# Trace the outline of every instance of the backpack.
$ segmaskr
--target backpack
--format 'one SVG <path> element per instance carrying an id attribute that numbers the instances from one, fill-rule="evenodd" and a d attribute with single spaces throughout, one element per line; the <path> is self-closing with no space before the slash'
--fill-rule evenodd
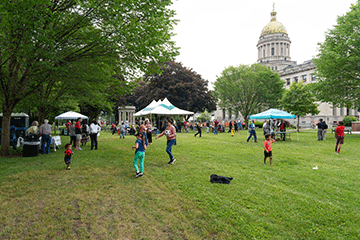
<path id="1" fill-rule="evenodd" d="M 228 178 L 230 177 L 219 176 L 215 174 L 212 174 L 210 177 L 210 182 L 213 183 L 217 183 L 230 184 L 233 179 L 232 177 Z"/>

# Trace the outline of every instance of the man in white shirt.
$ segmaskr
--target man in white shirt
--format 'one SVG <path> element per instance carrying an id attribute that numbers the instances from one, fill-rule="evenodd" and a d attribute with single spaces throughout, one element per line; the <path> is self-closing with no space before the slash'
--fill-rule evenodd
<path id="1" fill-rule="evenodd" d="M 95 122 L 97 121 L 93 121 L 90 126 L 90 130 L 91 146 L 91 150 L 93 150 L 94 146 L 96 151 L 98 146 L 97 137 L 98 133 L 101 131 L 101 127 Z"/>

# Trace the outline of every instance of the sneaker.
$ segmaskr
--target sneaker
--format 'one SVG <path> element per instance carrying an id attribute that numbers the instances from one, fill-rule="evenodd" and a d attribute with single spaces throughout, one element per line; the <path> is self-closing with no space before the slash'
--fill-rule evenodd
<path id="1" fill-rule="evenodd" d="M 177 160 L 174 158 L 167 163 L 169 164 L 175 164 L 173 163 Z"/>
<path id="2" fill-rule="evenodd" d="M 66 170 L 71 170 L 71 168 L 69 167 L 67 167 Z"/>
<path id="3" fill-rule="evenodd" d="M 143 173 L 139 172 L 137 172 L 135 178 L 142 177 L 143 175 Z"/>
<path id="4" fill-rule="evenodd" d="M 82 150 L 80 147 L 79 150 Z"/>
<path id="5" fill-rule="evenodd" d="M 340 153 L 338 152 L 335 154 L 340 155 Z"/>

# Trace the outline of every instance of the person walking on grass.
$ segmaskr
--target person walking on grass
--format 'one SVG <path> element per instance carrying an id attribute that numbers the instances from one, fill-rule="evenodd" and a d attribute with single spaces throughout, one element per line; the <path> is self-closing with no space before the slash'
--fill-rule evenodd
<path id="1" fill-rule="evenodd" d="M 199 134 L 201 138 L 202 131 L 201 126 L 201 122 L 198 122 L 196 125 L 197 130 L 198 132 L 194 135 L 195 137 Z"/>
<path id="2" fill-rule="evenodd" d="M 276 140 L 272 139 L 271 140 L 271 135 L 269 134 L 265 134 L 264 149 L 264 165 L 266 165 L 266 158 L 269 157 L 270 159 L 270 164 L 271 168 L 273 166 L 272 163 L 272 151 L 271 144 Z"/>
<path id="3" fill-rule="evenodd" d="M 65 155 L 64 160 L 67 167 L 66 166 L 66 170 L 71 170 L 70 166 L 71 162 L 71 157 L 73 153 L 71 149 L 72 148 L 72 144 L 71 143 L 67 143 L 65 146 Z"/>
<path id="4" fill-rule="evenodd" d="M 145 119 L 146 135 L 148 143 L 150 146 L 152 143 L 152 135 L 153 127 L 150 121 L 148 120 L 150 119 Z M 180 125 L 179 132 L 181 132 L 181 123 Z"/>
<path id="5" fill-rule="evenodd" d="M 232 128 L 230 129 L 231 133 L 231 137 L 234 137 L 234 128 Z"/>
<path id="6" fill-rule="evenodd" d="M 136 171 L 136 175 L 135 176 L 136 178 L 141 177 L 143 176 L 144 166 L 145 152 L 146 148 L 145 141 L 145 136 L 142 134 L 144 133 L 138 133 L 134 136 L 136 136 L 135 146 L 131 147 L 134 149 L 135 147 L 135 157 L 133 163 L 134 167 Z M 139 160 L 140 170 L 140 172 L 137 163 Z"/>
<path id="7" fill-rule="evenodd" d="M 124 140 L 125 136 L 126 128 L 124 123 L 123 121 L 120 127 L 120 139 L 123 138 Z"/>
<path id="8" fill-rule="evenodd" d="M 322 141 L 323 139 L 323 132 L 324 128 L 323 119 L 319 119 L 319 121 L 316 125 L 318 128 L 317 134 L 318 136 L 318 141 Z"/>
<path id="9" fill-rule="evenodd" d="M 337 154 L 339 155 L 341 147 L 341 146 L 344 142 L 344 131 L 345 127 L 343 121 L 339 121 L 338 125 L 335 130 L 336 145 L 335 148 L 335 154 Z"/>
<path id="10" fill-rule="evenodd" d="M 169 117 L 167 119 L 167 128 L 159 135 L 154 139 L 157 139 L 165 135 L 166 135 L 167 139 L 167 145 L 166 152 L 168 153 L 170 160 L 168 163 L 169 164 L 175 164 L 173 163 L 177 160 L 173 157 L 172 150 L 172 146 L 175 145 L 176 145 L 176 130 L 174 126 L 173 125 L 173 119 Z"/>
<path id="11" fill-rule="evenodd" d="M 250 130 L 249 131 L 250 134 L 247 139 L 247 142 L 249 142 L 249 141 L 253 135 L 254 137 L 254 142 L 257 142 L 257 138 L 255 128 L 255 122 L 253 119 L 249 127 Z"/>

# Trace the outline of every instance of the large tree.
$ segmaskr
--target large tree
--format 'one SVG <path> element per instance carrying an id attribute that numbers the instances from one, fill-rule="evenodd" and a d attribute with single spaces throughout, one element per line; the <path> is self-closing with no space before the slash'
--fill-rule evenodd
<path id="1" fill-rule="evenodd" d="M 316 74 L 318 81 L 316 89 L 317 96 L 321 101 L 333 103 L 335 106 L 342 107 L 359 107 L 360 99 L 360 33 L 360 1 L 357 1 L 357 3 L 352 5 L 349 12 L 344 15 L 337 18 L 337 24 L 331 29 L 326 32 L 326 38 L 324 42 L 319 44 L 319 53 L 314 60 L 317 67 L 317 72 Z"/>
<path id="2" fill-rule="evenodd" d="M 215 95 L 219 100 L 219 105 L 232 110 L 233 111 L 240 111 L 246 121 L 250 115 L 265 109 L 278 106 L 277 100 L 281 98 L 284 90 L 284 82 L 280 79 L 279 74 L 260 64 L 254 64 L 252 65 L 240 65 L 236 67 L 231 66 L 222 71 L 222 72 L 215 82 Z M 246 122 L 246 128 L 248 123 Z"/>
<path id="3" fill-rule="evenodd" d="M 23 99 L 36 93 L 45 87 L 54 87 L 59 80 L 58 76 L 69 71 L 69 65 L 79 62 L 100 57 L 113 59 L 112 66 L 121 75 L 127 76 L 142 73 L 160 72 L 159 62 L 164 62 L 174 57 L 178 52 L 171 40 L 172 32 L 172 25 L 176 23 L 174 19 L 174 11 L 168 8 L 172 0 L 157 1 L 137 0 L 96 0 L 92 1 L 56 0 L 33 0 L 19 1 L 15 0 L 0 4 L 0 92 L 2 100 L 3 119 L 2 126 L 2 139 L 0 155 L 10 155 L 9 137 L 10 117 L 15 106 Z M 86 84 L 85 80 L 76 84 Z"/>
<path id="4" fill-rule="evenodd" d="M 290 89 L 286 90 L 282 98 L 279 102 L 281 107 L 285 110 L 297 116 L 297 129 L 299 132 L 299 124 L 300 116 L 304 116 L 307 114 L 319 114 L 318 106 L 315 102 L 316 100 L 311 84 L 298 83 L 294 83 L 290 85 Z"/>
<path id="5" fill-rule="evenodd" d="M 134 93 L 126 96 L 126 100 L 127 104 L 134 104 L 139 109 L 143 108 L 153 100 L 168 98 L 170 102 L 174 104 L 179 108 L 196 112 L 205 110 L 212 111 L 216 109 L 216 105 L 212 94 L 208 87 L 208 81 L 202 78 L 200 74 L 196 73 L 193 69 L 183 66 L 182 63 L 172 61 L 168 61 L 161 67 L 162 71 L 160 74 L 145 75 L 143 81 L 139 82 L 138 87 Z"/>

